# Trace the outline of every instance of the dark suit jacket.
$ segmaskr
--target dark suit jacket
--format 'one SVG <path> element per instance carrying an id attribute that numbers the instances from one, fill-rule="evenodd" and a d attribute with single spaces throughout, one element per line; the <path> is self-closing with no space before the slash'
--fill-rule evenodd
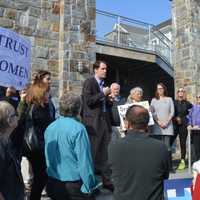
<path id="1" fill-rule="evenodd" d="M 94 76 L 86 80 L 83 85 L 82 96 L 83 105 L 81 114 L 83 119 L 83 122 L 85 125 L 89 134 L 98 134 L 98 131 L 101 131 L 101 127 L 105 125 L 106 122 L 106 126 L 107 124 L 110 131 L 111 129 L 108 112 L 106 112 L 107 117 L 105 121 L 104 115 L 105 117 L 105 113 L 103 113 L 103 99 L 105 98 L 104 94 L 100 90 L 98 83 Z M 107 111 L 109 110 L 107 106 L 112 106 L 106 98 L 106 103 Z"/>
<path id="2" fill-rule="evenodd" d="M 111 143 L 109 147 L 109 161 L 111 165 L 113 179 L 115 188 L 114 193 L 114 200 L 163 200 L 163 180 L 168 178 L 169 172 L 169 159 L 168 152 L 166 146 L 162 143 L 148 136 L 147 134 L 139 132 L 134 132 L 129 130 L 125 138 L 119 139 Z"/>

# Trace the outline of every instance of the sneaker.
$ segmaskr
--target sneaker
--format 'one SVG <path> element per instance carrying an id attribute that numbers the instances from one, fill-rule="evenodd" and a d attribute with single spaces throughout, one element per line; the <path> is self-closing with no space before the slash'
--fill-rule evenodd
<path id="1" fill-rule="evenodd" d="M 181 160 L 178 166 L 177 170 L 184 170 L 186 168 L 184 159 L 181 159 Z"/>

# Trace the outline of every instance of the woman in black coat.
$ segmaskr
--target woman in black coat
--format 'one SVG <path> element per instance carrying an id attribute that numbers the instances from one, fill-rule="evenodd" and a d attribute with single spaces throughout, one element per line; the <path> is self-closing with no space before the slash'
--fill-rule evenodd
<path id="1" fill-rule="evenodd" d="M 32 146 L 31 144 L 27 145 L 25 149 L 24 150 L 24 155 L 26 156 L 30 163 L 32 167 L 33 177 L 33 182 L 31 186 L 30 200 L 40 200 L 41 196 L 41 194 L 46 184 L 47 180 L 46 168 L 44 150 L 44 134 L 45 130 L 50 123 L 54 121 L 55 117 L 55 111 L 52 107 L 49 101 L 48 90 L 48 85 L 43 83 L 40 84 L 32 84 L 27 91 L 26 103 L 28 104 L 29 110 L 28 115 L 32 122 L 31 122 L 34 129 L 34 135 L 36 136 L 38 145 L 34 148 L 30 147 Z"/>

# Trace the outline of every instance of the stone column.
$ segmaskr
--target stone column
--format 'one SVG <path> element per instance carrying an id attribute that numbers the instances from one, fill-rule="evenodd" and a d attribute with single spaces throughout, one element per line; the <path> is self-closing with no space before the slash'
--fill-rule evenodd
<path id="1" fill-rule="evenodd" d="M 31 42 L 32 49 L 31 50 L 32 53 L 31 58 L 31 72 L 39 69 L 43 69 L 51 71 L 52 75 L 52 95 L 58 98 L 58 91 L 59 81 L 58 74 L 59 76 L 58 63 L 58 56 L 59 34 L 59 28 L 60 16 L 59 10 L 56 6 L 59 2 L 59 0 L 45 1 L 47 0 L 27 0 L 29 1 L 21 0 L 0 0 L 0 26 L 10 29 L 18 33 L 23 37 Z"/>
<path id="2" fill-rule="evenodd" d="M 32 48 L 31 65 L 31 72 L 32 72 L 38 69 L 45 69 L 51 71 L 52 75 L 52 96 L 57 97 L 66 90 L 73 90 L 79 93 L 81 89 L 83 80 L 90 74 L 92 65 L 96 58 L 95 40 L 96 18 L 96 5 L 95 0 L 26 0 L 0 0 L 0 26 L 3 27 L 14 30 L 25 38 L 31 41 Z"/>
<path id="3" fill-rule="evenodd" d="M 173 0 L 172 5 L 172 19 L 173 41 L 173 53 L 172 51 L 173 59 L 173 63 L 175 71 L 175 88 L 184 86 L 187 90 L 188 94 L 188 99 L 194 102 L 195 100 L 196 94 L 200 92 L 200 0 Z"/>
<path id="4" fill-rule="evenodd" d="M 72 90 L 77 93 L 80 93 L 82 87 L 82 83 L 85 79 L 90 73 L 92 64 L 94 63 L 96 58 L 95 47 L 95 35 L 96 23 L 95 25 L 96 17 L 96 7 L 95 0 L 60 0 L 60 18 L 59 41 L 59 75 L 60 79 L 59 88 L 59 92 L 60 94 L 68 90 Z"/>

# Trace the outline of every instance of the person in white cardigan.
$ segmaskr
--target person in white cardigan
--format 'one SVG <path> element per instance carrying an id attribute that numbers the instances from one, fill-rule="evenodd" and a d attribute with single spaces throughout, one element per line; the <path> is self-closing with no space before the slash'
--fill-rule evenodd
<path id="1" fill-rule="evenodd" d="M 167 147 L 169 152 L 170 160 L 171 162 L 171 150 L 170 141 L 171 135 L 172 137 L 174 133 L 172 119 L 174 115 L 174 105 L 173 101 L 171 97 L 168 97 L 167 91 L 167 87 L 162 83 L 158 83 L 157 86 L 155 94 L 155 98 L 152 99 L 150 108 L 154 119 L 155 123 L 152 128 L 152 133 L 153 137 L 162 141 Z M 171 168 L 172 170 L 172 166 L 171 164 Z"/>

